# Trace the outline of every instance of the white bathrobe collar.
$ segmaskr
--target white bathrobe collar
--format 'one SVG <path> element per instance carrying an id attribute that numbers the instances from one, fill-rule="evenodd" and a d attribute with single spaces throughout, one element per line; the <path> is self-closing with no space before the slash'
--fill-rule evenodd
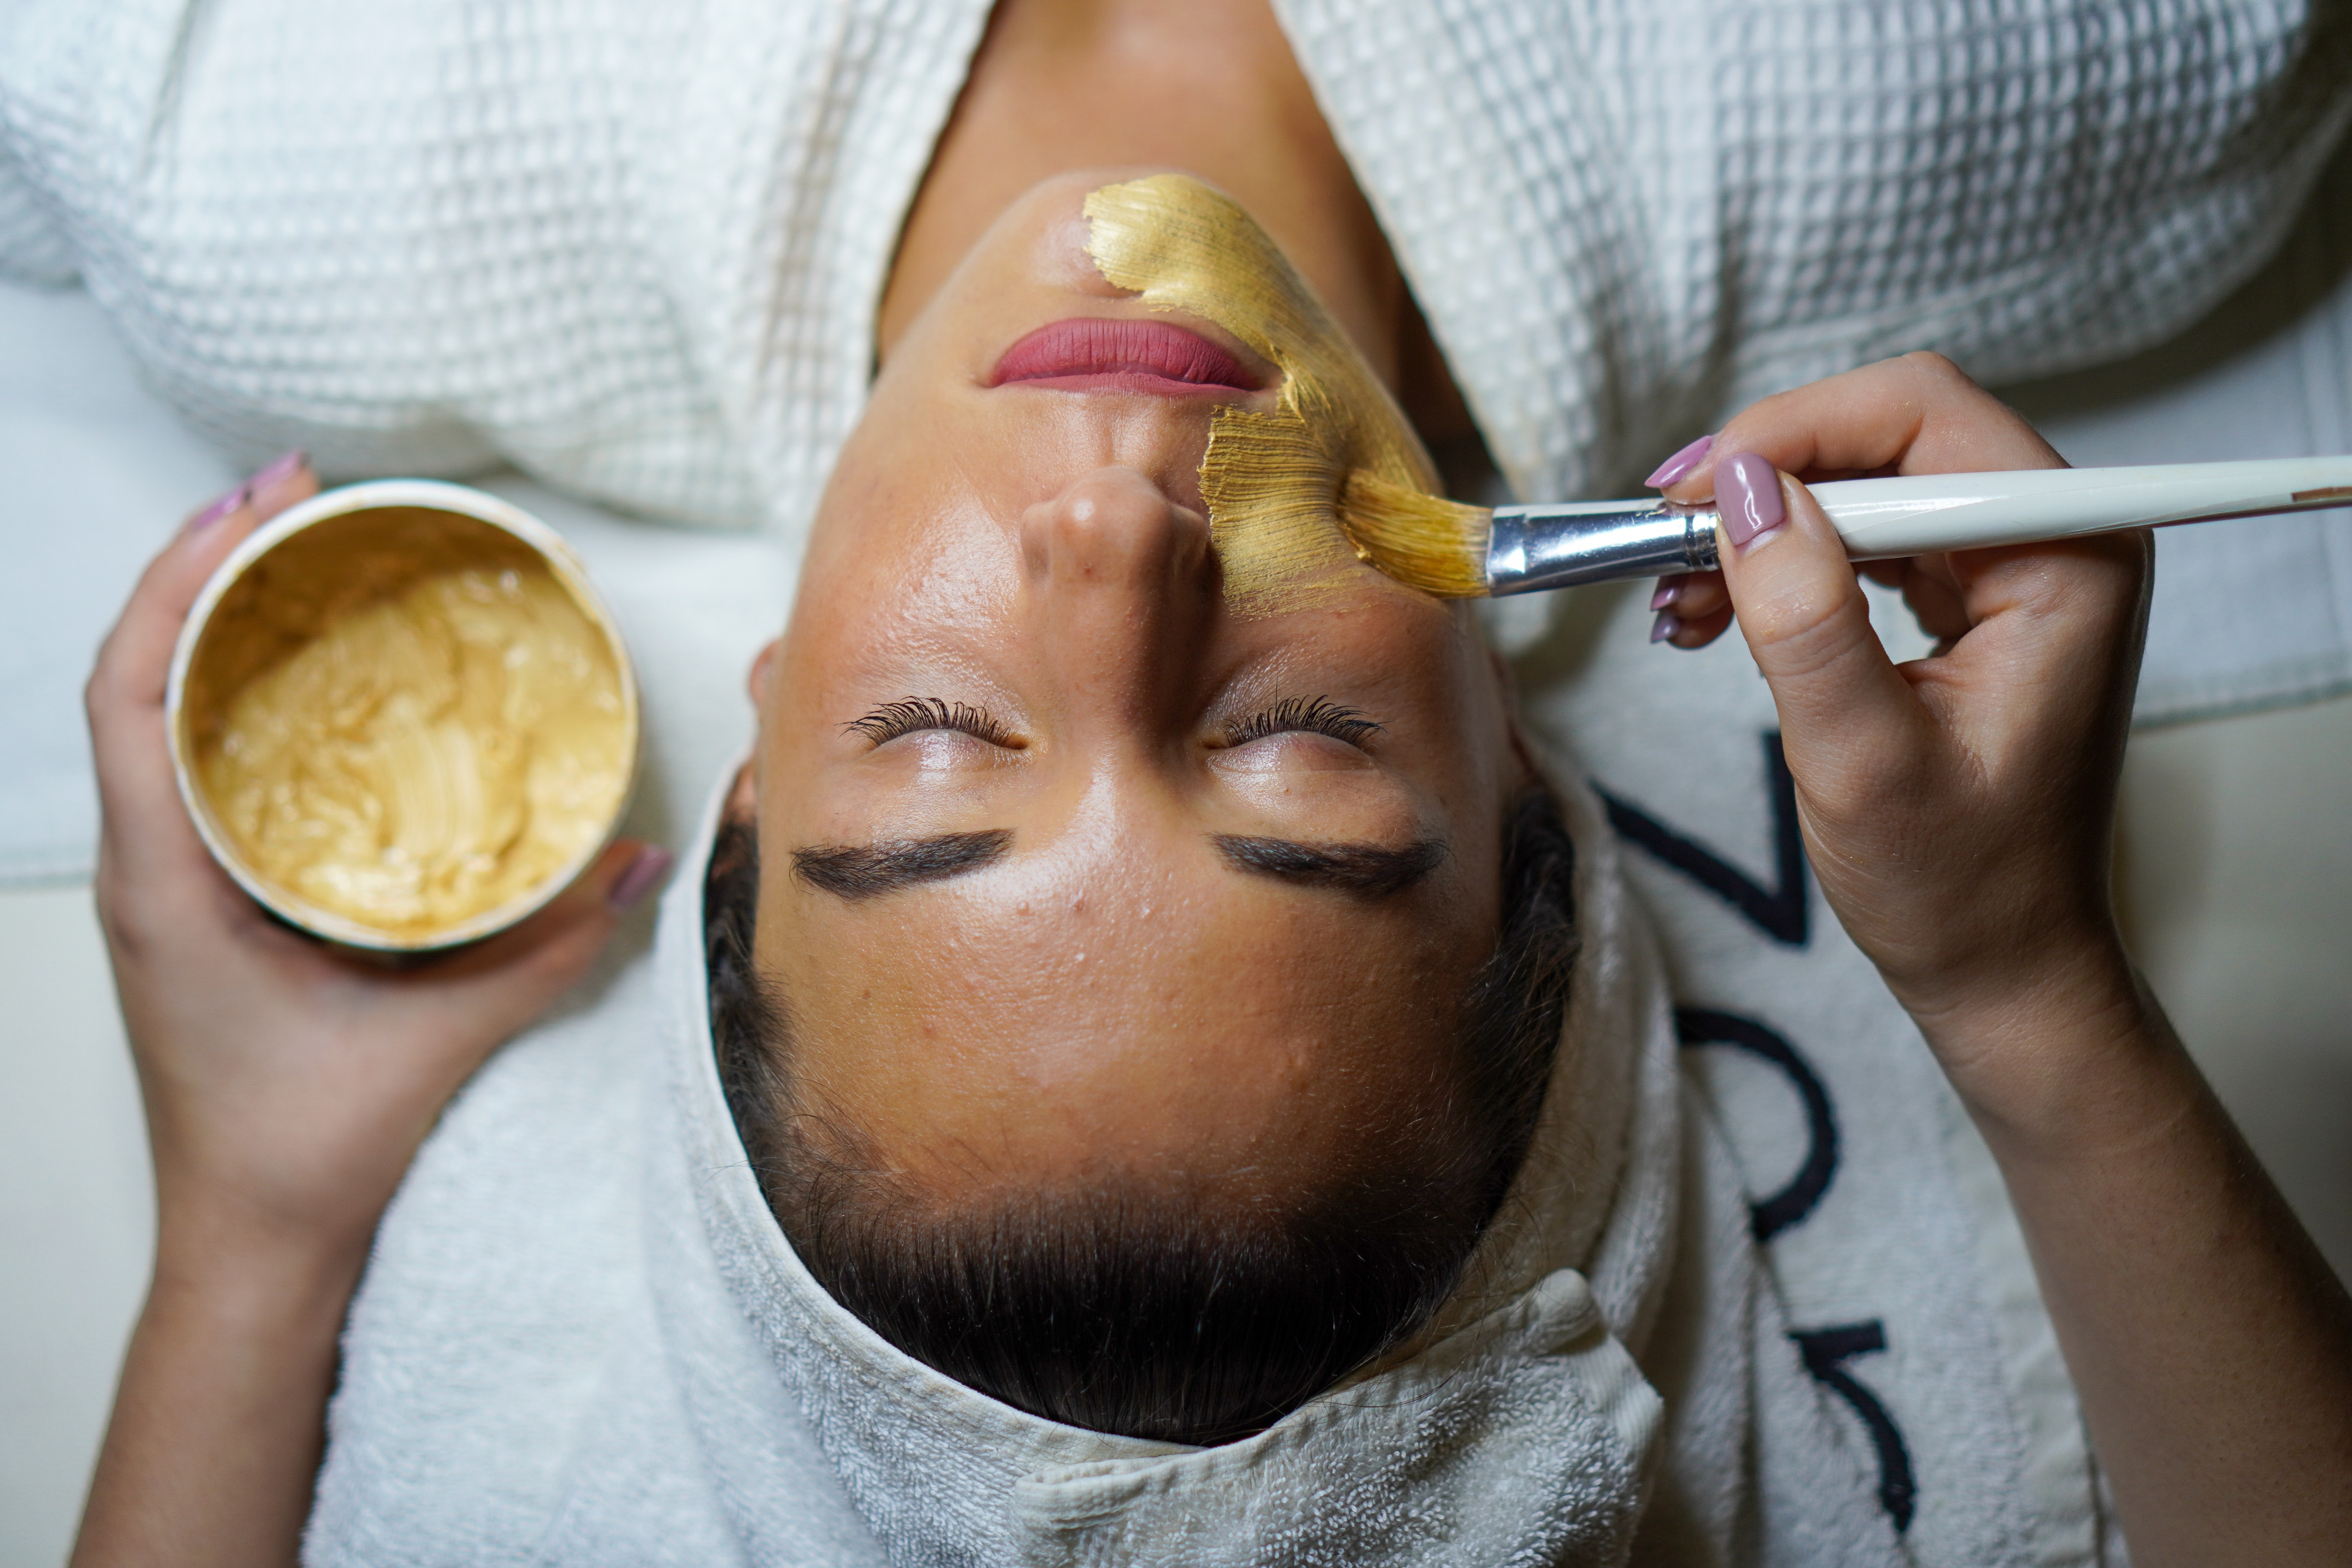
<path id="1" fill-rule="evenodd" d="M 1034 1416 L 969 1389 L 895 1348 L 834 1301 L 796 1258 L 763 1199 L 726 1105 L 713 1056 L 699 921 L 666 920 L 659 957 L 677 1117 L 702 1225 L 730 1292 L 806 1414 L 852 1501 L 896 1563 L 1043 1564 L 1108 1562 L 1416 1563 L 1622 1562 L 1639 1516 L 1661 1404 L 1633 1359 L 1670 1265 L 1678 1158 L 1674 1037 L 1659 966 L 1628 904 L 1610 835 L 1588 790 L 1561 789 L 1576 847 L 1580 958 L 1563 1050 L 1528 1163 L 1453 1301 L 1403 1358 L 1312 1401 L 1256 1437 L 1208 1450 L 1090 1432 Z M 698 1299 L 670 1301 L 655 1281 L 664 1315 L 705 1311 Z M 680 880 L 699 890 L 712 833 Z M 724 1396 L 688 1383 L 688 1402 Z"/>

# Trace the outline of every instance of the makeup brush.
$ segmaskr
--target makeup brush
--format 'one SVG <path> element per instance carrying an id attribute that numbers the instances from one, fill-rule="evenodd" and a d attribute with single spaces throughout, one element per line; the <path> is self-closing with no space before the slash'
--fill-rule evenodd
<path id="1" fill-rule="evenodd" d="M 2137 466 L 1943 474 L 1824 482 L 1809 486 L 1857 560 L 2061 538 L 2084 534 L 2352 506 L 2352 455 Z M 1349 476 L 1339 498 L 1340 525 L 1361 559 L 1401 583 L 1443 597 L 1502 596 L 1602 581 L 1713 570 L 1717 566 L 1717 512 L 1712 506 L 1680 506 L 1655 498 L 1482 508 L 1428 496 L 1358 472 Z"/>

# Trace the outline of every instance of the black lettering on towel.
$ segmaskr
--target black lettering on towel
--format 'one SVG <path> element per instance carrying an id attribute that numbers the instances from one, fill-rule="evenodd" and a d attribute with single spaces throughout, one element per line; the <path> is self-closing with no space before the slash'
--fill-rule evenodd
<path id="1" fill-rule="evenodd" d="M 1787 767 L 1780 734 L 1775 730 L 1762 736 L 1766 759 L 1766 781 L 1773 826 L 1777 883 L 1767 889 L 1696 839 L 1675 831 L 1628 801 L 1603 789 L 1598 790 L 1613 831 L 1665 864 L 1683 873 L 1719 896 L 1774 940 L 1791 946 L 1805 946 L 1809 937 L 1809 895 L 1801 831 L 1797 814 L 1792 775 Z"/>
<path id="2" fill-rule="evenodd" d="M 1845 1401 L 1863 1421 L 1876 1454 L 1880 1473 L 1879 1498 L 1899 1533 L 1906 1531 L 1916 1509 L 1916 1484 L 1906 1444 L 1890 1412 L 1873 1392 L 1845 1369 L 1845 1364 L 1855 1356 L 1885 1350 L 1887 1343 L 1881 1319 L 1790 1333 L 1809 1374 Z"/>
<path id="3" fill-rule="evenodd" d="M 1785 1038 L 1754 1019 L 1705 1009 L 1679 1008 L 1675 1014 L 1678 1040 L 1685 1048 L 1718 1043 L 1741 1050 L 1776 1067 L 1790 1081 L 1801 1102 L 1807 1126 L 1807 1153 L 1792 1178 L 1778 1191 L 1750 1202 L 1751 1226 L 1758 1242 L 1767 1241 L 1806 1218 L 1819 1204 L 1835 1177 L 1840 1154 L 1839 1134 L 1830 1097 L 1822 1078 Z"/>
<path id="4" fill-rule="evenodd" d="M 1675 831 L 1628 801 L 1599 789 L 1612 829 L 1622 837 L 1722 898 L 1770 939 L 1790 946 L 1805 947 L 1810 936 L 1807 871 L 1794 789 L 1780 732 L 1763 735 L 1768 797 L 1773 825 L 1776 884 L 1767 888 L 1695 839 Z M 1675 1011 L 1678 1040 L 1684 1048 L 1721 1044 L 1746 1051 L 1781 1071 L 1799 1094 L 1807 1125 L 1806 1156 L 1786 1186 L 1749 1205 L 1753 1235 L 1762 1244 L 1803 1220 L 1817 1207 L 1836 1176 L 1840 1150 L 1837 1124 L 1827 1086 L 1801 1052 L 1784 1037 L 1755 1019 L 1706 1009 L 1679 1008 Z M 1870 1438 L 1879 1469 L 1878 1498 L 1898 1533 L 1906 1533 L 1916 1513 L 1917 1485 L 1907 1445 L 1895 1417 L 1876 1395 L 1845 1368 L 1853 1358 L 1887 1349 L 1884 1319 L 1872 1320 L 1790 1333 L 1807 1372 L 1855 1412 Z"/>

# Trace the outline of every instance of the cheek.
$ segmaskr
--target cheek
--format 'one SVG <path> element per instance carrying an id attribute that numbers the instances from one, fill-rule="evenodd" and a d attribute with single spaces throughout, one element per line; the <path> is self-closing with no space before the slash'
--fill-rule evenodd
<path id="1" fill-rule="evenodd" d="M 1073 202 L 1066 198 L 1038 216 L 1025 255 L 1028 277 L 1003 280 L 1018 283 L 1030 281 L 1094 298 L 1116 300 L 1132 297 L 1105 278 L 1086 250 L 1091 228 L 1082 211 L 1083 196 Z"/>

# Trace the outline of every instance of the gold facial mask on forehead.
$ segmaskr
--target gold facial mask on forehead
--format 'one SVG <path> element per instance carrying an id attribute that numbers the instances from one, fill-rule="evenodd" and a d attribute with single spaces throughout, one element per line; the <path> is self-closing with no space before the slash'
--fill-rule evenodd
<path id="1" fill-rule="evenodd" d="M 1191 176 L 1165 173 L 1097 189 L 1086 199 L 1089 254 L 1107 280 L 1137 292 L 1154 309 L 1184 311 L 1218 324 L 1280 369 L 1285 378 L 1273 413 L 1221 406 L 1214 413 L 1201 476 L 1229 607 L 1240 614 L 1263 615 L 1311 606 L 1330 597 L 1356 571 L 1358 557 L 1339 526 L 1337 507 L 1351 474 L 1416 492 L 1436 494 L 1437 476 L 1403 414 L 1312 290 L 1259 225 L 1233 200 Z"/>

